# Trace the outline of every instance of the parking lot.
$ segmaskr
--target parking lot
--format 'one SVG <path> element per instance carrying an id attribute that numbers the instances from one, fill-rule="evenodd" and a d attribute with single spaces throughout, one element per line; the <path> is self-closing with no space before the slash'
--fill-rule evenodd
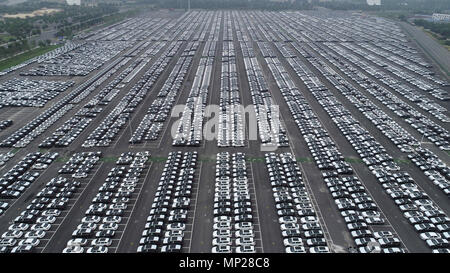
<path id="1" fill-rule="evenodd" d="M 317 11 L 291 12 L 193 10 L 189 12 L 160 13 L 153 11 L 95 31 L 44 55 L 2 73 L 0 85 L 0 252 L 92 253 L 151 252 L 239 253 L 418 252 L 450 253 L 450 182 L 449 84 L 403 30 L 393 22 L 342 12 L 335 16 Z"/>

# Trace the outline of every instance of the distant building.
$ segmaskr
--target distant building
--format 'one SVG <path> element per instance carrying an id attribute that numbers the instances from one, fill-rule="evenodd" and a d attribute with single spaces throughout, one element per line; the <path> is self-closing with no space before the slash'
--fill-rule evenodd
<path id="1" fill-rule="evenodd" d="M 367 4 L 370 6 L 379 5 L 377 6 L 381 5 L 381 0 L 367 0 Z"/>
<path id="2" fill-rule="evenodd" d="M 89 6 L 94 7 L 92 6 L 97 6 L 98 2 L 99 1 L 91 0 L 81 0 L 81 5 L 85 6 Z"/>
<path id="3" fill-rule="evenodd" d="M 450 21 L 450 14 L 445 14 L 433 13 L 432 15 L 432 19 L 435 21 Z"/>
<path id="4" fill-rule="evenodd" d="M 126 0 L 67 0 L 69 3 L 69 1 L 73 1 L 78 2 L 77 5 L 87 6 L 94 7 L 99 5 L 97 4 L 108 4 L 119 5 L 123 4 L 127 2 Z"/>
<path id="5" fill-rule="evenodd" d="M 335 0 L 307 0 L 308 3 L 311 4 L 323 2 L 332 2 Z"/>
<path id="6" fill-rule="evenodd" d="M 295 1 L 293 0 L 268 0 L 271 2 L 290 2 L 291 3 Z"/>
<path id="7" fill-rule="evenodd" d="M 67 4 L 70 5 L 79 5 L 81 4 L 81 0 L 66 0 Z"/>
<path id="8" fill-rule="evenodd" d="M 67 0 L 45 0 L 45 2 L 58 3 L 63 4 L 67 4 Z"/>

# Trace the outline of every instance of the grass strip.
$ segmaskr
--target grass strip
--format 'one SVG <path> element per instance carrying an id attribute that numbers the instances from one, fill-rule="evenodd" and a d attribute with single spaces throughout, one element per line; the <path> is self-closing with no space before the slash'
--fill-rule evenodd
<path id="1" fill-rule="evenodd" d="M 19 64 L 24 62 L 34 57 L 42 55 L 48 52 L 61 46 L 62 45 L 51 45 L 49 46 L 41 47 L 33 49 L 13 57 L 7 59 L 2 61 L 0 61 L 0 71 L 1 71 Z"/>

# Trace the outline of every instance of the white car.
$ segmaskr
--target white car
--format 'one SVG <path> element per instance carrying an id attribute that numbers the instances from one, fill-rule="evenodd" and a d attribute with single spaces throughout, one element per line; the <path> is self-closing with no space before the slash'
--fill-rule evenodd
<path id="1" fill-rule="evenodd" d="M 395 236 L 394 235 L 392 232 L 388 231 L 377 231 L 379 232 L 374 232 L 373 235 L 375 239 L 387 238 L 391 238 Z"/>
<path id="2" fill-rule="evenodd" d="M 248 245 L 242 245 L 244 246 L 240 246 L 236 248 L 236 253 L 256 253 L 255 248 L 254 246 Z"/>
<path id="3" fill-rule="evenodd" d="M 235 242 L 236 244 L 236 246 L 248 246 L 246 245 L 254 246 L 256 245 L 254 240 L 253 237 L 243 237 L 241 238 L 237 238 Z"/>
<path id="4" fill-rule="evenodd" d="M 16 239 L 21 238 L 24 233 L 22 231 L 16 230 L 14 231 L 8 231 L 2 234 L 1 238 L 10 239 Z"/>
<path id="5" fill-rule="evenodd" d="M 396 247 L 391 247 L 393 248 L 383 248 L 382 251 L 384 253 L 405 253 L 406 251 L 404 249 Z"/>
<path id="6" fill-rule="evenodd" d="M 300 228 L 299 224 L 293 223 L 290 223 L 286 224 L 281 224 L 280 227 L 282 231 L 287 230 L 295 230 L 300 229 Z"/>
<path id="7" fill-rule="evenodd" d="M 302 217 L 301 216 L 300 221 L 302 224 L 311 223 L 318 222 L 317 218 L 314 216 L 304 216 L 306 217 Z"/>
<path id="8" fill-rule="evenodd" d="M 359 253 L 380 253 L 381 251 L 381 247 L 377 245 L 373 245 L 369 246 L 366 246 L 358 248 Z"/>
<path id="9" fill-rule="evenodd" d="M 21 240 L 19 241 L 18 246 L 27 245 L 34 246 L 34 247 L 38 245 L 39 245 L 40 241 L 39 239 L 35 238 L 26 238 L 28 239 Z"/>
<path id="10" fill-rule="evenodd" d="M 8 230 L 12 231 L 16 230 L 23 231 L 27 230 L 29 228 L 29 224 L 23 223 L 16 223 L 18 224 L 14 224 L 8 227 Z"/>
<path id="11" fill-rule="evenodd" d="M 77 229 L 90 229 L 95 230 L 97 228 L 97 224 L 93 223 L 81 223 L 83 224 L 79 224 L 77 227 Z"/>
<path id="12" fill-rule="evenodd" d="M 232 242 L 231 244 L 231 238 L 229 237 L 218 237 L 213 239 L 212 244 L 213 246 L 217 246 L 226 245 L 231 246 Z"/>
<path id="13" fill-rule="evenodd" d="M 98 239 L 94 239 L 91 244 L 93 246 L 110 246 L 112 243 L 112 239 L 110 238 L 96 238 Z"/>
<path id="14" fill-rule="evenodd" d="M 50 229 L 51 228 L 51 224 L 47 223 L 42 223 L 40 224 L 36 224 L 32 225 L 30 230 L 34 231 L 41 230 L 46 231 Z"/>
<path id="15" fill-rule="evenodd" d="M 121 222 L 121 217 L 119 216 L 109 216 L 111 217 L 107 217 L 103 218 L 102 222 L 105 223 L 117 223 L 117 224 Z"/>
<path id="16" fill-rule="evenodd" d="M 231 246 L 227 245 L 217 245 L 219 246 L 214 246 L 212 249 L 212 253 L 231 253 Z"/>
<path id="17" fill-rule="evenodd" d="M 17 241 L 18 240 L 11 238 L 7 238 L 9 239 L 0 239 L 0 247 L 12 247 L 16 245 Z"/>
<path id="18" fill-rule="evenodd" d="M 76 239 L 72 239 L 67 242 L 67 246 L 70 247 L 79 246 L 83 246 L 87 245 L 88 241 L 87 239 L 83 238 L 74 238 Z"/>
<path id="19" fill-rule="evenodd" d="M 73 176 L 71 177 L 76 178 L 86 178 L 88 176 L 87 173 L 75 173 L 71 175 Z M 86 252 L 89 253 L 90 253 L 90 252 Z M 89 251 L 89 249 L 87 250 Z"/>
<path id="20" fill-rule="evenodd" d="M 100 216 L 89 216 L 82 218 L 81 222 L 84 223 L 96 223 L 100 222 L 101 218 Z"/>
<path id="21" fill-rule="evenodd" d="M 48 166 L 49 165 L 41 163 L 37 163 L 33 165 L 32 168 L 38 170 L 46 169 Z"/>
<path id="22" fill-rule="evenodd" d="M 114 230 L 114 231 L 118 229 L 118 224 L 116 223 L 109 223 L 105 224 L 101 224 L 98 229 L 101 231 L 102 230 Z"/>
<path id="23" fill-rule="evenodd" d="M 223 237 L 229 237 L 227 238 L 231 237 L 231 230 L 227 229 L 222 229 L 220 230 L 214 230 L 213 232 L 213 236 L 214 238 Z"/>
<path id="24" fill-rule="evenodd" d="M 179 251 L 177 252 L 181 251 L 182 246 L 178 244 L 174 245 L 166 245 L 162 246 L 161 251 L 161 252 L 165 252 L 172 251 L 170 252 Z"/>
<path id="25" fill-rule="evenodd" d="M 225 222 L 231 222 L 232 218 L 229 216 L 216 216 L 218 217 L 214 217 L 213 222 L 216 223 L 224 221 Z"/>
<path id="26" fill-rule="evenodd" d="M 360 247 L 365 246 L 370 243 L 377 243 L 377 240 L 374 238 L 369 237 L 367 238 L 359 238 L 355 239 L 355 242 L 356 246 Z"/>
<path id="27" fill-rule="evenodd" d="M 302 246 L 303 244 L 303 242 L 301 238 L 297 237 L 290 237 L 292 238 L 287 238 L 283 240 L 283 242 L 286 247 L 291 246 Z"/>
<path id="28" fill-rule="evenodd" d="M 229 229 L 231 228 L 231 224 L 230 222 L 226 222 L 222 221 L 224 222 L 219 222 L 214 224 L 213 227 L 214 230 L 219 229 Z"/>
<path id="29" fill-rule="evenodd" d="M 246 230 L 248 229 L 253 230 L 253 226 L 252 222 L 239 222 L 241 223 L 236 223 L 235 225 L 235 229 L 238 230 Z"/>
<path id="30" fill-rule="evenodd" d="M 63 249 L 62 253 L 82 253 L 84 252 L 84 248 L 80 246 L 75 246 L 71 247 L 67 247 Z"/>
<path id="31" fill-rule="evenodd" d="M 25 238 L 36 238 L 40 239 L 44 237 L 46 233 L 43 231 L 41 230 L 37 230 L 39 231 L 32 231 L 28 232 L 25 234 Z"/>
<path id="32" fill-rule="evenodd" d="M 56 217 L 60 215 L 61 213 L 61 211 L 57 209 L 49 209 L 51 210 L 46 210 L 42 212 L 42 216 L 54 216 Z"/>
<path id="33" fill-rule="evenodd" d="M 306 251 L 304 247 L 305 246 L 288 246 L 287 248 L 286 246 L 285 252 L 288 253 L 306 253 Z"/>
<path id="34" fill-rule="evenodd" d="M 330 252 L 328 247 L 324 246 L 318 246 L 314 247 L 311 247 L 309 250 L 310 253 L 328 253 Z"/>
<path id="35" fill-rule="evenodd" d="M 420 236 L 421 239 L 427 241 L 425 240 L 436 239 L 441 239 L 441 235 L 439 233 L 433 232 L 423 232 L 425 233 L 421 233 Z"/>
<path id="36" fill-rule="evenodd" d="M 184 237 L 184 232 L 181 230 L 168 230 L 170 231 L 166 231 L 164 235 L 164 237 L 179 236 Z"/>
<path id="37" fill-rule="evenodd" d="M 448 248 L 449 246 L 449 241 L 441 238 L 442 239 L 434 239 L 426 240 L 427 245 L 432 248 Z"/>
<path id="38" fill-rule="evenodd" d="M 236 238 L 243 237 L 254 237 L 254 233 L 253 230 L 239 230 L 235 232 L 235 234 Z"/>
<path id="39" fill-rule="evenodd" d="M 167 226 L 167 230 L 180 230 L 184 231 L 186 226 L 185 225 L 184 223 L 172 223 Z"/>
<path id="40" fill-rule="evenodd" d="M 24 245 L 22 246 L 18 246 L 14 247 L 11 251 L 11 253 L 28 253 L 33 252 L 33 246 L 29 245 Z"/>
<path id="41" fill-rule="evenodd" d="M 56 217 L 54 216 L 43 216 L 39 217 L 36 221 L 36 223 L 49 223 L 51 224 L 55 222 L 56 221 Z"/>
<path id="42" fill-rule="evenodd" d="M 108 253 L 108 248 L 105 246 L 93 246 L 95 247 L 91 247 L 87 249 L 86 253 Z"/>

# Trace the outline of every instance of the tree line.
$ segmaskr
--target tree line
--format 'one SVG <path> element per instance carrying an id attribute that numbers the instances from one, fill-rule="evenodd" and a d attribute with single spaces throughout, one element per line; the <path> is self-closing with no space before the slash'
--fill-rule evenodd
<path id="1" fill-rule="evenodd" d="M 407 11 L 413 13 L 425 14 L 429 14 L 446 10 L 450 10 L 450 0 L 401 0 L 403 1 L 395 0 L 381 0 L 381 5 L 377 5 L 369 6 L 366 0 L 346 0 L 340 1 L 320 2 L 317 0 L 313 0 L 313 4 L 336 10 L 354 10 L 377 11 L 389 11 L 396 10 Z"/>
<path id="2" fill-rule="evenodd" d="M 266 0 L 190 0 L 190 7 L 194 9 L 252 9 L 275 10 L 298 9 L 312 9 L 312 5 L 305 0 L 297 0 L 293 1 L 277 2 Z M 187 8 L 188 0 L 137 0 L 136 3 L 152 4 L 159 8 L 173 8 L 177 9 L 182 8 L 184 9 Z"/>
<path id="3" fill-rule="evenodd" d="M 26 51 L 36 46 L 36 42 L 30 41 L 29 37 L 33 35 L 39 35 L 44 30 L 48 29 L 50 26 L 56 28 L 57 31 L 56 36 L 71 36 L 73 31 L 77 31 L 102 22 L 104 15 L 116 14 L 119 10 L 115 5 L 101 4 L 95 7 L 75 6 L 70 6 L 65 4 L 50 2 L 36 2 L 31 0 L 17 5 L 7 6 L 0 5 L 0 14 L 6 14 L 29 13 L 38 9 L 47 8 L 60 9 L 60 12 L 39 16 L 23 18 L 2 18 L 0 21 L 0 33 L 3 38 L 0 44 L 4 44 L 0 48 L 0 58 L 2 58 L 13 55 L 19 52 Z M 45 46 L 51 42 L 39 42 L 39 46 Z"/>
<path id="4" fill-rule="evenodd" d="M 416 19 L 415 21 L 414 19 L 414 24 L 421 26 L 435 33 L 441 35 L 440 40 L 444 40 L 445 45 L 450 45 L 450 23 L 436 23 L 421 19 Z"/>

